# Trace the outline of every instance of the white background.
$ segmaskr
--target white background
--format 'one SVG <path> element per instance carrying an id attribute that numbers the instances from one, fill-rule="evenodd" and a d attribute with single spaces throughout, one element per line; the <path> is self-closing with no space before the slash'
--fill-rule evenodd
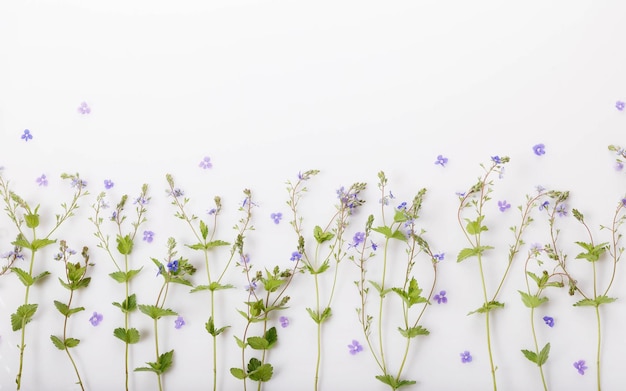
<path id="1" fill-rule="evenodd" d="M 308 169 L 320 169 L 303 206 L 306 224 L 312 228 L 325 210 L 330 217 L 337 188 L 358 181 L 369 182 L 367 213 L 377 213 L 376 172 L 384 169 L 399 200 L 409 201 L 420 187 L 429 188 L 422 224 L 433 249 L 446 253 L 436 288 L 448 291 L 449 304 L 429 307 L 424 323 L 432 334 L 418 341 L 406 376 L 419 382 L 413 389 L 442 390 L 484 390 L 490 387 L 483 317 L 464 315 L 482 304 L 476 262 L 455 263 L 456 254 L 465 244 L 456 220 L 457 192 L 469 188 L 481 173 L 479 165 L 494 155 L 511 156 L 511 162 L 495 193 L 491 221 L 498 261 L 505 258 L 510 238 L 499 234 L 518 221 L 514 210 L 537 185 L 572 191 L 571 206 L 581 210 L 595 229 L 610 222 L 615 204 L 623 195 L 623 173 L 615 172 L 607 144 L 621 144 L 626 114 L 615 109 L 615 101 L 626 99 L 625 3 L 616 1 L 495 2 L 229 1 L 6 1 L 0 3 L 0 164 L 17 193 L 48 212 L 48 224 L 68 194 L 61 172 L 79 172 L 89 183 L 90 195 L 73 221 L 58 232 L 72 247 L 91 246 L 95 280 L 78 301 L 88 310 L 70 319 L 74 336 L 84 341 L 74 350 L 90 390 L 120 389 L 122 382 L 122 344 L 110 335 L 121 323 L 120 312 L 109 304 L 121 295 L 120 287 L 106 276 L 114 268 L 95 244 L 90 223 L 91 205 L 107 178 L 116 183 L 109 196 L 136 195 L 142 183 L 150 184 L 152 197 L 146 228 L 156 232 L 153 244 L 140 243 L 137 258 L 146 269 L 135 287 L 139 300 L 152 301 L 157 289 L 149 257 L 162 258 L 168 235 L 188 244 L 188 230 L 175 219 L 165 193 L 164 173 L 172 173 L 191 200 L 197 214 L 204 214 L 215 194 L 223 196 L 226 214 L 218 236 L 231 242 L 243 188 L 252 188 L 259 206 L 248 251 L 259 266 L 288 265 L 296 240 L 286 218 L 275 226 L 268 216 L 277 210 L 287 215 L 285 181 Z M 545 311 L 558 319 L 553 330 L 538 324 L 541 338 L 553 344 L 547 371 L 552 390 L 594 389 L 595 320 L 591 310 L 574 308 L 566 292 L 553 292 Z M 327 328 L 321 387 L 325 390 L 386 389 L 373 378 L 377 369 L 368 350 L 352 357 L 345 346 L 354 338 L 364 342 L 354 311 L 358 297 L 352 284 L 357 269 L 347 262 L 340 265 L 345 276 Z M 61 318 L 51 303 L 66 296 L 54 277 L 33 289 L 32 299 L 41 308 L 28 328 L 23 390 L 71 390 L 74 377 L 66 357 L 52 346 L 47 336 L 60 331 Z M 166 389 L 190 390 L 210 388 L 210 340 L 203 329 L 208 312 L 205 301 L 180 289 L 171 296 L 171 304 L 188 322 L 181 330 L 163 326 L 164 345 L 176 349 L 176 365 L 164 378 Z M 312 389 L 315 329 L 304 308 L 312 305 L 311 277 L 303 274 L 293 288 L 289 328 L 279 330 L 281 343 L 270 355 L 276 371 L 266 390 Z M 498 379 L 502 390 L 540 389 L 537 369 L 518 352 L 531 344 L 527 312 L 515 291 L 524 287 L 519 264 L 505 288 L 506 310 L 497 313 L 493 322 Z M 18 335 L 10 330 L 9 314 L 22 302 L 23 288 L 14 275 L 0 277 L 0 389 L 14 389 Z M 625 288 L 618 283 L 613 294 L 621 299 L 604 309 L 603 389 L 613 390 L 626 381 L 622 365 Z M 227 371 L 236 364 L 235 332 L 240 321 L 232 307 L 242 308 L 246 292 L 224 294 L 220 315 L 234 326 L 221 341 L 220 389 L 236 389 L 240 384 Z M 134 367 L 153 358 L 149 321 L 145 323 L 146 339 L 131 353 Z M 15 234 L 8 218 L 0 217 L 0 250 L 9 251 Z M 130 383 L 134 389 L 155 388 L 154 375 L 137 372 Z M 35 269 L 60 272 L 49 247 Z M 587 240 L 570 215 L 565 240 Z M 93 311 L 104 312 L 104 322 L 94 329 L 87 320 Z M 495 200 L 506 199 L 515 206 L 505 214 L 498 213 Z M 581 377 L 571 365 L 584 358 L 591 369 Z M 470 349 L 475 361 L 462 365 L 458 353 Z M 202 171 L 197 165 L 204 156 L 210 156 L 214 168 Z M 531 149 L 537 142 L 546 144 L 546 155 L 537 157 Z M 242 289 L 244 281 L 235 269 L 228 280 Z M 80 115 L 76 109 L 83 100 L 92 108 L 90 115 Z M 46 173 L 50 186 L 37 188 L 35 178 Z M 440 153 L 450 159 L 445 168 L 433 164 Z M 19 136 L 28 128 L 35 138 L 25 143 Z M 543 239 L 545 224 L 528 234 Z M 361 230 L 364 213 L 349 233 Z M 136 314 L 133 321 L 142 326 L 143 315 Z"/>

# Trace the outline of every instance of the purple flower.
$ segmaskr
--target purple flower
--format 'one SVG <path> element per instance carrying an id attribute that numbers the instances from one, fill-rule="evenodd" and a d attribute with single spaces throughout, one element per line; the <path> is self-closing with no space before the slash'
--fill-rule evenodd
<path id="1" fill-rule="evenodd" d="M 349 351 L 351 355 L 354 355 L 358 353 L 359 352 L 363 351 L 363 346 L 356 340 L 352 340 L 352 344 L 348 345 Z"/>
<path id="2" fill-rule="evenodd" d="M 624 110 L 626 103 L 622 101 L 617 101 L 615 105 L 615 107 L 618 109 L 616 110 L 622 111 Z"/>
<path id="3" fill-rule="evenodd" d="M 535 256 L 539 255 L 540 252 L 543 251 L 543 248 L 541 244 L 539 243 L 534 243 L 533 245 L 532 243 L 530 250 L 531 254 L 535 255 Z"/>
<path id="4" fill-rule="evenodd" d="M 354 234 L 353 239 L 353 243 L 349 246 L 356 247 L 365 241 L 365 232 L 358 232 Z"/>
<path id="5" fill-rule="evenodd" d="M 179 261 L 177 260 L 172 261 L 168 262 L 167 267 L 169 272 L 171 273 L 175 273 L 178 271 L 179 267 Z"/>
<path id="6" fill-rule="evenodd" d="M 624 166 L 624 163 L 620 161 L 616 161 L 615 165 L 614 167 L 616 171 L 620 171 L 623 170 Z"/>
<path id="7" fill-rule="evenodd" d="M 33 138 L 33 137 L 29 130 L 27 129 L 25 129 L 21 137 L 21 139 L 23 139 L 27 142 L 29 140 Z"/>
<path id="8" fill-rule="evenodd" d="M 90 113 L 91 111 L 91 110 L 87 103 L 83 101 L 77 109 L 78 113 L 85 115 Z"/>
<path id="9" fill-rule="evenodd" d="M 438 304 L 443 304 L 447 303 L 446 291 L 444 290 L 441 291 L 432 298 L 436 301 L 437 301 Z"/>
<path id="10" fill-rule="evenodd" d="M 150 243 L 153 241 L 154 235 L 154 233 L 155 232 L 146 230 L 146 231 L 143 232 L 143 240 L 149 243 Z"/>
<path id="11" fill-rule="evenodd" d="M 554 318 L 548 316 L 544 316 L 543 319 L 546 325 L 548 325 L 550 327 L 554 327 Z"/>
<path id="12" fill-rule="evenodd" d="M 272 213 L 270 216 L 272 220 L 273 220 L 275 224 L 279 224 L 279 223 L 282 218 L 282 213 L 278 212 L 276 213 Z"/>
<path id="13" fill-rule="evenodd" d="M 135 204 L 146 205 L 149 203 L 149 199 L 145 198 L 147 197 L 139 196 L 132 202 Z"/>
<path id="14" fill-rule="evenodd" d="M 104 186 L 107 190 L 112 188 L 113 186 L 114 188 L 114 182 L 112 181 L 113 180 L 108 179 L 104 180 Z"/>
<path id="15" fill-rule="evenodd" d="M 539 207 L 539 209 L 540 211 L 544 209 L 546 209 L 546 211 L 549 205 L 549 202 L 548 201 L 544 201 Z"/>
<path id="16" fill-rule="evenodd" d="M 98 326 L 99 324 L 103 319 L 103 315 L 96 312 L 93 312 L 93 313 L 89 320 L 93 327 L 94 326 Z"/>
<path id="17" fill-rule="evenodd" d="M 441 156 L 443 155 L 439 155 L 438 154 L 437 159 L 434 164 L 437 164 L 443 166 L 441 167 L 445 167 L 445 165 L 448 161 L 448 158 Z"/>
<path id="18" fill-rule="evenodd" d="M 541 143 L 533 146 L 533 149 L 534 153 L 538 156 L 540 156 L 545 154 L 545 145 Z"/>
<path id="19" fill-rule="evenodd" d="M 176 198 L 183 196 L 184 196 L 184 191 L 179 188 L 174 188 L 170 193 L 170 195 Z"/>
<path id="20" fill-rule="evenodd" d="M 460 354 L 462 363 L 468 363 L 472 361 L 472 357 L 469 351 L 465 351 L 461 353 Z"/>
<path id="21" fill-rule="evenodd" d="M 566 216 L 567 214 L 566 206 L 564 204 L 560 204 L 557 208 L 557 210 L 556 211 L 559 216 L 562 217 Z"/>
<path id="22" fill-rule="evenodd" d="M 208 216 L 209 215 L 213 215 L 217 213 L 217 209 L 215 208 L 213 208 L 207 211 Z"/>
<path id="23" fill-rule="evenodd" d="M 257 285 L 256 281 L 251 281 L 251 283 L 250 284 L 245 286 L 244 289 L 249 292 L 253 292 L 257 287 Z"/>
<path id="24" fill-rule="evenodd" d="M 46 176 L 47 175 L 43 174 L 35 180 L 39 186 L 46 186 L 48 185 L 48 181 Z"/>
<path id="25" fill-rule="evenodd" d="M 407 202 L 404 202 L 400 203 L 397 207 L 398 210 L 406 210 Z"/>
<path id="26" fill-rule="evenodd" d="M 243 254 L 245 255 L 241 255 L 240 259 L 242 264 L 248 264 L 250 262 L 250 258 L 249 254 Z"/>
<path id="27" fill-rule="evenodd" d="M 433 258 L 437 260 L 437 261 L 441 261 L 444 260 L 445 254 L 446 253 L 439 253 L 437 254 L 433 254 Z"/>
<path id="28" fill-rule="evenodd" d="M 622 206 L 626 206 L 626 198 L 624 198 L 621 200 Z"/>
<path id="29" fill-rule="evenodd" d="M 378 245 L 372 241 L 371 242 L 371 247 L 373 251 L 376 251 L 378 247 Z"/>
<path id="30" fill-rule="evenodd" d="M 178 316 L 176 320 L 174 322 L 176 330 L 177 329 L 179 329 L 186 324 L 182 316 Z"/>
<path id="31" fill-rule="evenodd" d="M 208 169 L 212 168 L 212 165 L 210 157 L 205 156 L 201 162 L 199 163 L 199 167 L 203 169 Z"/>
<path id="32" fill-rule="evenodd" d="M 494 163 L 499 164 L 501 164 L 501 159 L 500 157 L 496 155 L 497 156 L 492 156 L 491 159 Z"/>
<path id="33" fill-rule="evenodd" d="M 289 323 L 289 319 L 287 317 L 283 316 L 282 315 L 279 319 L 281 326 L 281 327 L 285 328 L 288 327 Z"/>
<path id="34" fill-rule="evenodd" d="M 297 251 L 293 251 L 290 260 L 293 261 L 301 260 L 302 256 L 303 255 L 299 252 Z"/>
<path id="35" fill-rule="evenodd" d="M 81 189 L 86 187 L 88 182 L 79 178 L 74 178 L 73 180 L 72 178 L 71 187 L 73 188 L 77 188 Z"/>
<path id="36" fill-rule="evenodd" d="M 500 211 L 503 212 L 504 212 L 512 206 L 504 200 L 502 201 L 498 201 L 498 206 Z"/>
<path id="37" fill-rule="evenodd" d="M 585 365 L 585 360 L 580 360 L 578 361 L 573 363 L 573 365 L 577 370 L 580 375 L 584 375 L 584 371 L 589 368 Z"/>
<path id="38" fill-rule="evenodd" d="M 538 193 L 541 193 L 546 190 L 543 186 L 539 185 L 538 184 L 535 188 Z"/>

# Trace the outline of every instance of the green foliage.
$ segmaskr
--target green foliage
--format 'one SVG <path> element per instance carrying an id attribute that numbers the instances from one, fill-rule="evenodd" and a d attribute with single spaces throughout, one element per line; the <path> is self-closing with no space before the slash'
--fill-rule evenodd
<path id="1" fill-rule="evenodd" d="M 315 226 L 313 235 L 316 241 L 320 244 L 333 239 L 335 235 L 334 233 L 330 232 L 323 232 L 322 228 L 319 226 Z"/>
<path id="2" fill-rule="evenodd" d="M 387 239 L 394 239 L 406 242 L 407 241 L 407 237 L 406 236 L 403 232 L 398 229 L 392 230 L 392 228 L 387 226 L 379 226 L 381 227 L 372 228 L 373 231 L 383 234 Z"/>
<path id="3" fill-rule="evenodd" d="M 138 330 L 134 328 L 127 329 L 123 328 L 116 328 L 113 333 L 114 336 L 128 344 L 134 344 L 140 341 L 140 335 Z"/>
<path id="4" fill-rule="evenodd" d="M 474 246 L 476 247 L 469 248 L 465 248 L 460 251 L 457 257 L 457 262 L 460 262 L 466 259 L 474 256 L 478 256 L 482 255 L 485 250 L 490 250 L 494 248 L 495 247 L 489 246 Z"/>
<path id="5" fill-rule="evenodd" d="M 188 247 L 195 250 L 207 251 L 216 247 L 224 246 L 228 246 L 231 244 L 230 243 L 220 240 L 217 240 L 213 241 L 204 243 L 200 242 L 192 245 L 185 245 Z"/>
<path id="6" fill-rule="evenodd" d="M 330 307 L 326 307 L 323 311 L 315 311 L 310 308 L 306 308 L 306 309 L 310 316 L 314 321 L 315 323 L 320 324 L 326 321 L 332 315 Z"/>
<path id="7" fill-rule="evenodd" d="M 476 310 L 469 312 L 468 315 L 470 315 L 476 313 L 486 313 L 492 311 L 493 309 L 502 308 L 504 307 L 504 304 L 496 301 L 491 301 L 486 303 L 482 306 Z"/>
<path id="8" fill-rule="evenodd" d="M 384 375 L 379 375 L 375 376 L 378 380 L 387 385 L 391 387 L 392 390 L 396 390 L 402 387 L 416 384 L 416 381 L 408 380 L 398 380 L 392 376 L 388 374 Z"/>
<path id="9" fill-rule="evenodd" d="M 121 271 L 117 271 L 109 274 L 109 276 L 119 283 L 124 283 L 128 282 L 142 270 L 142 268 L 134 270 L 130 270 L 126 272 Z"/>
<path id="10" fill-rule="evenodd" d="M 74 314 L 81 311 L 85 310 L 85 308 L 83 307 L 70 308 L 64 303 L 55 300 L 54 302 L 55 306 L 60 313 L 66 317 L 69 317 Z"/>
<path id="11" fill-rule="evenodd" d="M 214 291 L 234 288 L 235 287 L 231 284 L 221 284 L 217 282 L 213 281 L 215 282 L 212 282 L 208 285 L 199 285 L 193 288 L 190 292 L 196 292 L 206 290 Z"/>
<path id="12" fill-rule="evenodd" d="M 60 350 L 64 350 L 67 348 L 72 348 L 76 346 L 80 343 L 80 340 L 73 338 L 67 338 L 64 340 L 56 336 L 52 335 L 51 334 L 50 338 L 55 347 Z"/>
<path id="13" fill-rule="evenodd" d="M 600 295 L 602 296 L 598 296 L 594 299 L 583 299 L 572 305 L 577 306 L 589 306 L 598 307 L 603 304 L 611 303 L 617 300 L 616 298 L 612 298 L 608 297 L 605 295 Z"/>
<path id="14" fill-rule="evenodd" d="M 151 318 L 157 320 L 164 316 L 174 316 L 179 315 L 174 310 L 161 308 L 155 305 L 139 305 L 138 307 L 141 312 L 147 315 Z"/>
<path id="15" fill-rule="evenodd" d="M 127 255 L 131 254 L 134 245 L 133 240 L 130 234 L 124 235 L 126 236 L 117 235 L 116 239 L 118 252 L 123 255 Z"/>
<path id="16" fill-rule="evenodd" d="M 16 267 L 9 269 L 17 274 L 19 279 L 24 286 L 28 287 L 33 285 L 50 274 L 49 272 L 45 271 L 34 277 L 25 271 Z"/>
<path id="17" fill-rule="evenodd" d="M 586 250 L 586 252 L 582 252 L 577 255 L 575 259 L 585 259 L 590 262 L 594 262 L 598 261 L 601 256 L 608 250 L 608 243 L 602 243 L 594 246 L 592 243 L 581 242 L 577 241 L 578 242 L 574 242 L 581 247 Z"/>
<path id="18" fill-rule="evenodd" d="M 14 314 L 11 314 L 11 323 L 13 331 L 17 331 L 21 329 L 28 323 L 31 321 L 38 308 L 38 304 L 24 304 L 19 306 Z"/>
<path id="19" fill-rule="evenodd" d="M 209 317 L 208 321 L 205 323 L 205 327 L 208 333 L 214 337 L 220 334 L 228 328 L 231 326 L 225 326 L 218 329 L 215 328 L 213 317 Z"/>
<path id="20" fill-rule="evenodd" d="M 129 313 L 133 311 L 137 308 L 136 294 L 131 294 L 128 298 L 121 303 L 121 304 L 116 302 L 112 303 L 115 306 L 119 308 L 125 313 Z"/>
<path id="21" fill-rule="evenodd" d="M 476 220 L 473 220 L 465 219 L 466 223 L 467 221 L 466 227 L 465 227 L 468 234 L 473 235 L 479 235 L 481 232 L 489 230 L 486 226 L 482 225 L 482 221 L 483 221 L 485 216 L 483 215 L 479 215 Z"/>
<path id="22" fill-rule="evenodd" d="M 158 356 L 157 361 L 155 362 L 146 362 L 148 365 L 148 367 L 140 367 L 135 369 L 136 372 L 145 371 L 153 372 L 158 375 L 162 375 L 164 373 L 172 366 L 173 362 L 173 358 L 174 350 L 172 350 Z"/>
<path id="23" fill-rule="evenodd" d="M 259 360 L 255 358 L 251 358 L 248 364 L 247 369 L 247 375 L 252 381 L 266 382 L 270 380 L 273 374 L 273 368 L 270 364 L 266 363 L 264 364 Z"/>
<path id="24" fill-rule="evenodd" d="M 276 344 L 277 340 L 277 332 L 275 326 L 266 331 L 263 337 L 254 336 L 247 338 L 247 346 L 249 346 L 253 349 L 258 350 L 267 350 L 271 348 Z"/>
<path id="25" fill-rule="evenodd" d="M 398 327 L 398 329 L 402 336 L 406 338 L 412 338 L 416 337 L 420 335 L 428 335 L 431 333 L 427 329 L 419 325 L 417 326 L 411 327 L 403 329 L 403 328 Z"/>
<path id="26" fill-rule="evenodd" d="M 398 294 L 409 308 L 415 304 L 424 303 L 428 303 L 428 299 L 422 296 L 421 297 L 422 289 L 418 285 L 416 278 L 411 278 L 409 285 L 406 291 L 399 288 L 392 288 L 392 291 Z"/>
<path id="27" fill-rule="evenodd" d="M 544 365 L 548 358 L 550 349 L 550 345 L 551 344 L 547 343 L 538 354 L 535 352 L 523 349 L 521 351 L 527 359 L 536 364 L 540 366 Z"/>
<path id="28" fill-rule="evenodd" d="M 531 295 L 522 291 L 518 291 L 520 294 L 523 302 L 526 307 L 531 308 L 535 308 L 548 301 L 548 298 L 544 296 L 545 297 L 540 297 L 537 295 Z"/>

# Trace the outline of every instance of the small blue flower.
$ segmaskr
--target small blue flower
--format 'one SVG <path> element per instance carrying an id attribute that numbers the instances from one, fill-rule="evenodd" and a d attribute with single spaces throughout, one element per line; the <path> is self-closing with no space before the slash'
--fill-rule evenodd
<path id="1" fill-rule="evenodd" d="M 554 320 L 553 318 L 548 316 L 544 316 L 543 319 L 546 325 L 548 325 L 550 327 L 554 327 Z"/>
<path id="2" fill-rule="evenodd" d="M 177 260 L 172 261 L 168 262 L 167 267 L 169 272 L 172 273 L 177 273 L 179 268 L 179 261 Z"/>
<path id="3" fill-rule="evenodd" d="M 278 212 L 276 213 L 272 213 L 270 216 L 272 220 L 273 220 L 275 224 L 279 224 L 281 219 L 282 219 L 282 213 Z"/>
<path id="4" fill-rule="evenodd" d="M 541 143 L 533 146 L 533 149 L 534 153 L 538 156 L 540 156 L 545 154 L 545 145 Z"/>
<path id="5" fill-rule="evenodd" d="M 244 265 L 249 263 L 250 262 L 250 258 L 249 254 L 243 254 L 245 255 L 241 255 L 240 258 L 241 263 L 244 264 Z"/>
<path id="6" fill-rule="evenodd" d="M 433 258 L 434 258 L 438 261 L 440 261 L 444 260 L 445 254 L 446 253 L 439 253 L 437 254 L 433 254 Z"/>
<path id="7" fill-rule="evenodd" d="M 462 363 L 470 363 L 472 360 L 473 359 L 469 351 L 465 351 L 461 353 L 460 354 Z"/>
<path id="8" fill-rule="evenodd" d="M 626 105 L 626 103 L 622 101 L 617 101 L 615 105 L 615 106 L 619 111 L 623 111 Z"/>
<path id="9" fill-rule="evenodd" d="M 499 164 L 501 164 L 501 159 L 500 157 L 496 155 L 497 156 L 492 156 L 491 159 L 494 163 Z"/>
<path id="10" fill-rule="evenodd" d="M 406 210 L 407 204 L 407 202 L 403 202 L 401 203 L 397 206 L 398 211 L 399 210 Z"/>
<path id="11" fill-rule="evenodd" d="M 580 375 L 584 375 L 585 374 L 585 370 L 589 368 L 585 365 L 585 360 L 580 360 L 578 361 L 573 363 L 573 365 L 577 370 Z"/>
<path id="12" fill-rule="evenodd" d="M 436 301 L 437 301 L 438 304 L 443 304 L 447 303 L 446 291 L 444 290 L 441 291 L 432 298 Z"/>
<path id="13" fill-rule="evenodd" d="M 299 252 L 297 251 L 293 251 L 290 260 L 293 261 L 297 261 L 301 260 L 302 256 L 303 255 Z"/>
<path id="14" fill-rule="evenodd" d="M 439 155 L 438 154 L 437 159 L 434 164 L 440 165 L 443 167 L 445 167 L 445 165 L 448 161 L 448 158 L 441 156 L 443 155 Z"/>
<path id="15" fill-rule="evenodd" d="M 27 129 L 25 129 L 21 137 L 21 139 L 24 139 L 27 143 L 27 141 L 32 139 L 33 137 L 29 130 Z"/>
<path id="16" fill-rule="evenodd" d="M 559 216 L 562 217 L 566 216 L 567 214 L 566 206 L 563 204 L 559 204 L 556 211 Z"/>
<path id="17" fill-rule="evenodd" d="M 244 289 L 249 292 L 253 292 L 257 288 L 257 284 L 256 281 L 251 281 L 251 283 L 250 284 L 245 286 Z"/>
<path id="18" fill-rule="evenodd" d="M 616 161 L 615 165 L 614 167 L 616 171 L 622 171 L 624 167 L 624 163 L 620 161 Z"/>
<path id="19" fill-rule="evenodd" d="M 174 322 L 176 330 L 177 329 L 179 329 L 186 324 L 182 316 L 178 316 L 176 320 Z"/>
<path id="20" fill-rule="evenodd" d="M 48 186 L 48 182 L 47 178 L 45 174 L 43 174 L 35 180 L 39 186 Z"/>
<path id="21" fill-rule="evenodd" d="M 82 189 L 86 187 L 88 182 L 79 178 L 73 178 L 71 182 L 71 187 L 73 188 L 77 188 Z"/>
<path id="22" fill-rule="evenodd" d="M 91 110 L 87 103 L 83 101 L 77 109 L 78 113 L 85 115 L 90 113 L 91 111 Z"/>
<path id="23" fill-rule="evenodd" d="M 201 162 L 199 163 L 199 167 L 203 169 L 208 169 L 212 168 L 212 165 L 210 157 L 205 156 Z"/>
<path id="24" fill-rule="evenodd" d="M 143 232 L 143 240 L 149 243 L 152 243 L 154 236 L 155 235 L 153 231 L 149 231 L 147 230 Z"/>
<path id="25" fill-rule="evenodd" d="M 503 212 L 504 212 L 512 206 L 504 200 L 502 201 L 498 201 L 498 206 L 500 211 Z"/>
<path id="26" fill-rule="evenodd" d="M 217 209 L 215 208 L 213 208 L 207 211 L 208 216 L 209 215 L 215 215 L 217 213 Z"/>
<path id="27" fill-rule="evenodd" d="M 184 196 L 184 191 L 179 188 L 176 188 L 171 191 L 170 190 L 170 195 L 176 198 L 183 196 Z"/>
<path id="28" fill-rule="evenodd" d="M 285 316 L 281 316 L 279 319 L 281 326 L 281 327 L 285 328 L 288 327 L 289 323 L 289 319 Z"/>
<path id="29" fill-rule="evenodd" d="M 373 251 L 376 251 L 378 247 L 378 245 L 372 241 L 371 242 L 371 247 Z"/>
<path id="30" fill-rule="evenodd" d="M 363 346 L 356 340 L 352 340 L 352 344 L 350 344 L 348 345 L 349 351 L 351 355 L 354 355 L 362 351 L 363 351 Z"/>
<path id="31" fill-rule="evenodd" d="M 354 234 L 353 239 L 353 243 L 350 244 L 351 247 L 356 247 L 365 241 L 365 232 L 358 232 Z"/>
<path id="32" fill-rule="evenodd" d="M 539 211 L 541 211 L 545 209 L 546 210 L 548 209 L 549 203 L 548 201 L 544 201 L 539 207 Z"/>
<path id="33" fill-rule="evenodd" d="M 103 319 L 103 315 L 96 312 L 93 312 L 93 313 L 89 320 L 93 327 L 94 326 L 98 326 Z"/>

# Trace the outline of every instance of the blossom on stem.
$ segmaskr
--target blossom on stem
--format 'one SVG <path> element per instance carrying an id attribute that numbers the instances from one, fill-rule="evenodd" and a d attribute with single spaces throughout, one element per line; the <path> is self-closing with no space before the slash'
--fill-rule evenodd
<path id="1" fill-rule="evenodd" d="M 292 252 L 290 260 L 292 261 L 296 261 L 301 260 L 302 256 L 301 252 L 295 251 L 293 252 Z"/>

